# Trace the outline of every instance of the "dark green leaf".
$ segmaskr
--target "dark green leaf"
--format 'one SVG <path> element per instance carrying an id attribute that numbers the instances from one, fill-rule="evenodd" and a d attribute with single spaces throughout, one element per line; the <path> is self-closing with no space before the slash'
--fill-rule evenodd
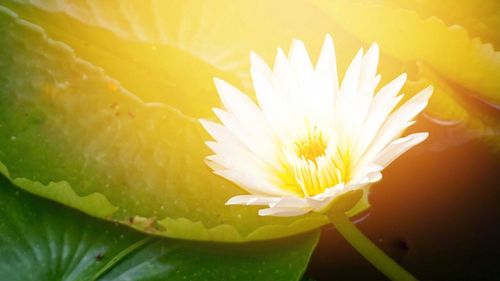
<path id="1" fill-rule="evenodd" d="M 299 280 L 304 271 L 318 238 L 317 232 L 281 240 L 244 244 L 230 244 L 193 242 L 182 240 L 164 239 L 146 235 L 127 228 L 93 218 L 53 202 L 32 195 L 18 189 L 2 177 L 0 183 L 0 280 L 18 281 L 37 280 L 163 280 Z"/>

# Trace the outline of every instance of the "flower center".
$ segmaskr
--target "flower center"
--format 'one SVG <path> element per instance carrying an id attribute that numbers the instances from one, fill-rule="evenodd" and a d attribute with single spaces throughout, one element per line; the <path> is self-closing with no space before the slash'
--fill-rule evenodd
<path id="1" fill-rule="evenodd" d="M 287 173 L 285 180 L 290 186 L 294 186 L 299 193 L 304 196 L 313 196 L 322 193 L 326 189 L 344 181 L 346 173 L 344 167 L 345 162 L 338 149 L 334 140 L 329 134 L 325 134 L 315 126 L 309 128 L 304 137 L 294 142 L 285 150 Z"/>
<path id="2" fill-rule="evenodd" d="M 325 155 L 325 151 L 327 147 L 327 142 L 322 133 L 315 127 L 307 136 L 306 138 L 296 142 L 295 145 L 295 151 L 298 157 L 303 159 L 312 161 L 312 162 L 316 163 L 316 159 L 321 156 Z"/>

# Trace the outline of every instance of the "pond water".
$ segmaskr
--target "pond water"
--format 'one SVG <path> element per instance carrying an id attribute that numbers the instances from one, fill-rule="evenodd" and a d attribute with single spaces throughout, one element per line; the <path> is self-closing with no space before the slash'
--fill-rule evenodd
<path id="1" fill-rule="evenodd" d="M 397 160 L 385 171 L 383 180 L 372 188 L 371 200 L 372 206 L 368 214 L 363 215 L 357 225 L 367 236 L 420 280 L 498 280 L 500 269 L 497 263 L 500 259 L 500 156 L 489 146 L 478 140 L 458 140 L 466 137 L 453 129 L 436 125 L 426 120 L 419 120 L 418 129 L 430 130 L 430 138 L 425 142 Z M 386 280 L 384 276 L 363 259 L 355 250 L 348 245 L 333 227 L 325 227 L 323 231 L 321 240 L 313 256 L 306 276 L 315 280 Z"/>

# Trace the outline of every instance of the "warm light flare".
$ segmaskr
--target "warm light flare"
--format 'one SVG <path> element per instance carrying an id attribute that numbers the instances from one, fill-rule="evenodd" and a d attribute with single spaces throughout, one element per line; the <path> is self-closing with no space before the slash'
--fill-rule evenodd
<path id="1" fill-rule="evenodd" d="M 215 173 L 237 184 L 251 194 L 232 197 L 226 204 L 265 205 L 269 208 L 258 211 L 260 215 L 287 216 L 301 215 L 311 211 L 323 212 L 337 196 L 380 180 L 382 169 L 400 155 L 426 138 L 428 133 L 417 133 L 399 139 L 403 131 L 413 123 L 412 119 L 425 108 L 433 88 L 428 87 L 395 110 L 402 97 L 397 95 L 406 80 L 404 73 L 374 94 L 381 77 L 376 72 L 378 61 L 378 46 L 374 43 L 365 55 L 361 49 L 352 61 L 341 84 L 338 83 L 334 46 L 332 38 L 327 35 L 317 64 L 314 69 L 302 41 L 294 40 L 288 57 L 279 49 L 273 71 L 255 53 L 251 54 L 251 72 L 259 106 L 238 90 L 221 80 L 215 79 L 216 86 L 226 110 L 214 109 L 222 124 L 201 120 L 202 124 L 215 140 L 206 143 L 216 154 L 207 158 Z"/>

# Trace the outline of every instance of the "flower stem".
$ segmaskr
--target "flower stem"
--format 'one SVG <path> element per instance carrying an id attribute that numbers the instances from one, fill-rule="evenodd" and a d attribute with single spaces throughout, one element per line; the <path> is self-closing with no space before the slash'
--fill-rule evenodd
<path id="1" fill-rule="evenodd" d="M 418 280 L 414 277 L 381 250 L 360 231 L 343 212 L 333 212 L 328 214 L 330 221 L 347 241 L 363 256 L 374 266 L 384 274 L 391 280 L 396 281 L 414 281 Z"/>

